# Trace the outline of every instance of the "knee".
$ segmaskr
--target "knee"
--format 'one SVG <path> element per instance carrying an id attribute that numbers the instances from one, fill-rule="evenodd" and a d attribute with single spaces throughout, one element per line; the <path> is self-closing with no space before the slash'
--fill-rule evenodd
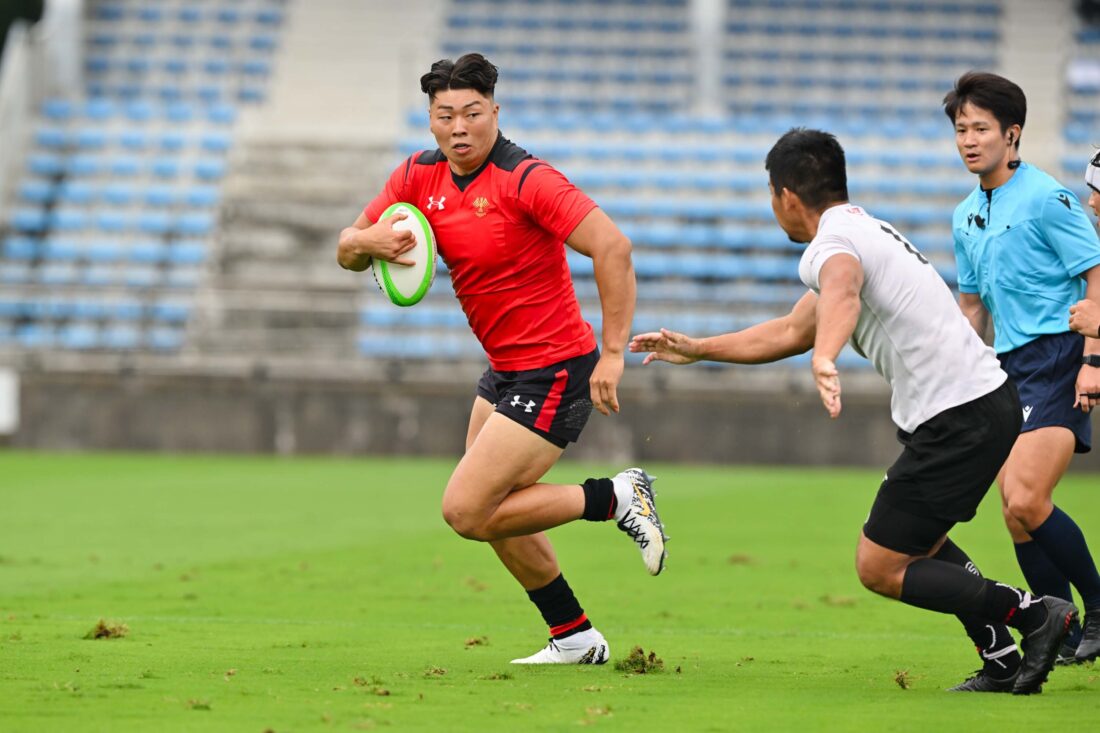
<path id="1" fill-rule="evenodd" d="M 857 557 L 856 569 L 860 582 L 865 588 L 877 594 L 893 598 L 897 598 L 900 594 L 900 581 L 896 573 L 891 572 L 880 563 L 875 563 L 864 557 Z"/>
<path id="2" fill-rule="evenodd" d="M 878 594 L 885 595 L 887 585 L 885 576 L 875 568 L 865 563 L 857 563 L 857 574 L 862 585 L 867 589 Z"/>
<path id="3" fill-rule="evenodd" d="M 1026 492 L 1017 492 L 1005 499 L 1004 506 L 1004 512 L 1006 523 L 1011 531 L 1014 524 L 1029 532 L 1040 525 L 1050 513 L 1050 503 L 1040 496 Z"/>
<path id="4" fill-rule="evenodd" d="M 485 532 L 484 524 L 476 513 L 456 502 L 449 502 L 445 500 L 442 509 L 442 514 L 445 521 L 457 534 L 466 539 L 485 542 L 488 538 Z"/>

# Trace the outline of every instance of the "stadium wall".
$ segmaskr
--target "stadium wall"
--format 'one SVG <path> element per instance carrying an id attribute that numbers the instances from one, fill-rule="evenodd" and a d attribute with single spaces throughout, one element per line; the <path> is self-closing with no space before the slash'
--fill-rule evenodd
<path id="1" fill-rule="evenodd" d="M 21 374 L 21 427 L 7 442 L 17 448 L 83 451 L 94 450 L 353 455 L 461 455 L 476 376 L 475 367 L 418 368 L 392 363 L 352 377 L 282 375 L 259 369 L 247 373 L 198 375 L 181 373 L 32 371 Z M 730 464 L 848 465 L 889 466 L 899 452 L 884 390 L 856 385 L 845 394 L 844 411 L 839 421 L 831 421 L 801 377 L 783 383 L 770 374 L 767 384 L 685 368 L 679 372 L 628 373 L 620 393 L 622 412 L 612 419 L 594 413 L 581 443 L 567 450 L 570 458 L 615 463 L 658 461 Z M 1100 470 L 1100 461 L 1095 453 L 1075 459 L 1075 470 Z"/>

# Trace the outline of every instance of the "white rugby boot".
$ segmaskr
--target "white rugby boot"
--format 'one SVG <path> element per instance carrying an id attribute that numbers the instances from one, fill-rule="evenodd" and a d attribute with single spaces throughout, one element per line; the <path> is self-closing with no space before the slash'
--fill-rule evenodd
<path id="1" fill-rule="evenodd" d="M 657 478 L 648 475 L 642 468 L 628 468 L 612 478 L 617 502 L 615 514 L 618 528 L 627 534 L 638 546 L 648 571 L 652 575 L 657 575 L 662 571 L 667 554 L 665 547 L 666 537 L 655 507 L 653 484 Z"/>
<path id="2" fill-rule="evenodd" d="M 600 632 L 593 628 L 559 640 L 550 639 L 547 646 L 529 657 L 511 660 L 511 664 L 605 664 L 610 657 L 608 644 Z"/>

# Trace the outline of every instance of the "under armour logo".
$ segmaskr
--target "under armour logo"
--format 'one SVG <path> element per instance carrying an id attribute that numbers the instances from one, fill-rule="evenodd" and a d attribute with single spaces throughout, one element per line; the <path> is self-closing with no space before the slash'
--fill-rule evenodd
<path id="1" fill-rule="evenodd" d="M 1062 193 L 1063 194 L 1059 194 L 1058 199 L 1067 209 L 1067 210 L 1071 209 L 1070 200 L 1066 194 Z"/>
<path id="2" fill-rule="evenodd" d="M 441 196 L 437 202 L 433 196 L 429 196 L 429 203 L 427 207 L 428 210 L 432 210 L 433 207 L 439 210 L 443 210 L 444 208 L 445 196 Z"/>
<path id="3" fill-rule="evenodd" d="M 1033 406 L 1029 405 L 1022 408 L 1023 420 L 1025 422 L 1027 421 L 1033 409 Z"/>
<path id="4" fill-rule="evenodd" d="M 525 407 L 524 412 L 528 414 L 532 412 L 536 402 L 532 400 L 524 403 L 520 395 L 514 395 L 510 405 L 516 407 Z"/>

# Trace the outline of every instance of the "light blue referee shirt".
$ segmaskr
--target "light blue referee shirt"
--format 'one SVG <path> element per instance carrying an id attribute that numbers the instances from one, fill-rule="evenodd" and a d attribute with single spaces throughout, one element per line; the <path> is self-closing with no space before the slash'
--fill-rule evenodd
<path id="1" fill-rule="evenodd" d="M 1023 162 L 1006 183 L 988 192 L 979 186 L 956 207 L 952 223 L 960 292 L 977 293 L 992 316 L 995 332 L 994 350 L 999 354 L 1021 347 L 1042 335 L 1068 332 L 1068 309 L 1085 295 L 1086 284 L 1080 275 L 1100 262 L 1100 239 L 1076 195 L 1041 170 Z"/>

